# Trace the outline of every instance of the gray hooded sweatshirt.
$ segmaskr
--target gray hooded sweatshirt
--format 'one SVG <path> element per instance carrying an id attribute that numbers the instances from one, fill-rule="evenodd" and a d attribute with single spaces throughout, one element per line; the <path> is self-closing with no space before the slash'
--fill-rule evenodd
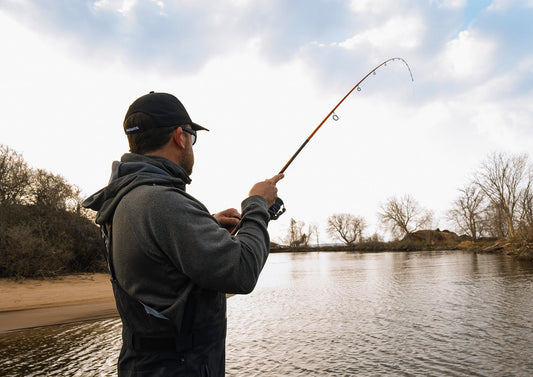
<path id="1" fill-rule="evenodd" d="M 120 162 L 115 161 L 112 166 L 112 173 L 109 185 L 88 198 L 83 205 L 98 212 L 96 224 L 112 224 L 113 265 L 118 282 L 129 295 L 156 310 L 171 320 L 179 330 L 188 295 L 195 285 L 203 289 L 224 293 L 246 294 L 253 290 L 269 253 L 269 238 L 267 227 L 269 220 L 268 205 L 265 199 L 259 196 L 252 196 L 242 202 L 242 225 L 237 235 L 233 236 L 219 225 L 203 204 L 185 192 L 185 187 L 191 180 L 181 167 L 162 157 L 133 154 L 124 154 Z"/>

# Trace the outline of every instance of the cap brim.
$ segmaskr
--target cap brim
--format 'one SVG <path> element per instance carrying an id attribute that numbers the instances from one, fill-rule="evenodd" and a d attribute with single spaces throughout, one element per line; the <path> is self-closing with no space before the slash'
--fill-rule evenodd
<path id="1" fill-rule="evenodd" d="M 208 131 L 210 130 L 193 122 L 190 123 L 192 129 L 197 131 L 202 130 Z"/>

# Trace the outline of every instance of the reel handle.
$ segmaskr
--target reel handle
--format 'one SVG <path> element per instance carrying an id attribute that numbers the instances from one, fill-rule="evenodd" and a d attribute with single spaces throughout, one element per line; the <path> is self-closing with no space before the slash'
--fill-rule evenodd
<path id="1" fill-rule="evenodd" d="M 275 202 L 268 210 L 270 217 L 271 220 L 275 220 L 279 218 L 286 210 L 284 203 L 281 198 L 277 197 Z"/>

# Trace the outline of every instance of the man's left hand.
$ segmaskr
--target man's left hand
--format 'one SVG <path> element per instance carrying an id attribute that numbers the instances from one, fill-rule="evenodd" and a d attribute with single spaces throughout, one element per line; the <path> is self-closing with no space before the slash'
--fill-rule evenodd
<path id="1" fill-rule="evenodd" d="M 230 232 L 236 227 L 240 220 L 241 215 L 234 207 L 229 209 L 225 210 L 215 214 L 214 215 L 215 218 L 221 226 Z"/>

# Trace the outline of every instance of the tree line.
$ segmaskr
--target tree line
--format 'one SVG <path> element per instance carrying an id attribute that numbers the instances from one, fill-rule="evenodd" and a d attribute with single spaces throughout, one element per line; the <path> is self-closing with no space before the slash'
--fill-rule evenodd
<path id="1" fill-rule="evenodd" d="M 527 154 L 519 154 L 493 153 L 488 156 L 471 176 L 468 182 L 458 189 L 458 195 L 451 205 L 446 215 L 446 219 L 457 234 L 467 237 L 475 242 L 482 238 L 500 239 L 504 238 L 524 242 L 533 242 L 533 167 Z M 381 227 L 392 235 L 394 240 L 401 240 L 418 231 L 435 227 L 434 212 L 422 206 L 409 194 L 401 196 L 392 196 L 381 205 L 377 213 Z M 367 227 L 365 218 L 348 213 L 340 213 L 327 217 L 327 233 L 334 239 L 351 246 L 357 243 L 382 241 L 382 237 L 376 233 L 368 237 L 362 236 Z M 304 222 L 291 219 L 287 235 L 282 242 L 291 247 L 307 246 L 314 240 L 318 245 L 318 225 L 310 225 L 306 231 Z"/>
<path id="2" fill-rule="evenodd" d="M 81 189 L 67 182 L 63 177 L 44 170 L 29 167 L 20 154 L 6 146 L 0 144 L 0 277 L 37 277 L 82 272 L 106 271 L 98 229 L 93 220 L 94 214 L 82 207 Z M 455 232 L 476 241 L 483 237 L 533 242 L 533 168 L 527 154 L 517 155 L 501 153 L 493 153 L 486 158 L 472 175 L 468 182 L 458 189 L 458 195 L 451 205 L 446 217 Z M 394 240 L 400 240 L 422 229 L 432 229 L 435 225 L 433 212 L 423 207 L 410 195 L 389 197 L 378 209 L 378 218 L 383 229 L 393 235 Z M 327 232 L 333 238 L 349 246 L 365 242 L 380 243 L 384 238 L 379 234 L 365 235 L 367 224 L 363 217 L 347 213 L 329 215 L 327 222 Z M 300 247 L 320 243 L 318 226 L 291 219 L 287 235 L 282 242 L 291 247 Z"/>
<path id="3" fill-rule="evenodd" d="M 68 183 L 63 177 L 44 170 L 31 168 L 24 160 L 22 155 L 6 146 L 0 144 L 0 277 L 31 277 L 46 276 L 80 272 L 105 271 L 105 263 L 101 249 L 101 243 L 98 229 L 92 220 L 90 212 L 82 208 L 81 190 L 76 186 Z"/>

